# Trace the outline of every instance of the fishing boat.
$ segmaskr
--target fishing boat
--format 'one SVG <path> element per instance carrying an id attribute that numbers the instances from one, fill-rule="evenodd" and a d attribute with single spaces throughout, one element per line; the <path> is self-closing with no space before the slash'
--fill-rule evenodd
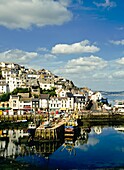
<path id="1" fill-rule="evenodd" d="M 65 124 L 65 129 L 69 129 L 67 128 L 73 129 L 77 127 L 78 125 L 77 120 L 75 119 L 69 119 Z"/>
<path id="2" fill-rule="evenodd" d="M 45 128 L 50 128 L 52 125 L 50 121 L 47 121 L 43 122 L 44 129 Z"/>
<path id="3" fill-rule="evenodd" d="M 68 136 L 74 136 L 77 129 L 78 129 L 78 125 L 77 120 L 73 119 L 68 119 L 70 120 L 66 122 L 64 128 L 65 126 L 65 136 L 68 137 L 66 136 L 70 137 Z"/>

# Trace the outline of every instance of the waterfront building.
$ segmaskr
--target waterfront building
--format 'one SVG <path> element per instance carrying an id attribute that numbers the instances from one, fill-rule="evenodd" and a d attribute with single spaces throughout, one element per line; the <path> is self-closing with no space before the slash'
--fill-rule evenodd
<path id="1" fill-rule="evenodd" d="M 19 105 L 18 114 L 23 114 L 21 115 L 25 114 L 33 112 L 32 111 L 32 99 L 30 98 L 20 98 L 19 101 Z"/>
<path id="2" fill-rule="evenodd" d="M 11 111 L 12 113 L 10 114 L 16 115 L 19 109 L 19 96 L 17 95 L 10 95 L 9 104 L 12 109 Z"/>
<path id="3" fill-rule="evenodd" d="M 9 114 L 9 113 L 11 109 L 8 101 L 4 101 L 6 102 L 0 102 L 0 115 L 3 115 L 1 114 L 5 115 Z"/>
<path id="4" fill-rule="evenodd" d="M 124 100 L 116 100 L 115 103 L 114 107 L 113 105 L 113 110 L 118 111 L 116 112 L 124 113 Z"/>
<path id="5" fill-rule="evenodd" d="M 99 92 L 94 92 L 91 96 L 91 98 L 89 98 L 95 102 L 98 100 L 101 100 L 102 98 L 102 94 Z"/>
<path id="6" fill-rule="evenodd" d="M 40 104 L 40 108 L 44 111 L 47 111 L 49 108 L 49 94 L 41 94 L 39 100 Z"/>
<path id="7" fill-rule="evenodd" d="M 74 110 L 78 110 L 77 109 L 80 111 L 83 110 L 86 103 L 85 98 L 86 97 L 80 94 L 75 94 L 73 95 L 74 97 Z"/>
<path id="8" fill-rule="evenodd" d="M 77 108 L 80 112 L 83 109 L 86 103 L 89 99 L 95 102 L 101 99 L 101 93 L 99 92 L 94 92 L 86 87 L 82 88 L 78 88 L 74 86 L 73 82 L 62 77 L 54 75 L 49 71 L 44 69 L 37 71 L 33 69 L 28 69 L 23 66 L 21 66 L 17 64 L 0 62 L 1 74 L 4 79 L 0 80 L 0 94 L 10 92 L 17 88 L 26 88 L 31 89 L 31 96 L 32 98 L 21 96 L 20 98 L 19 95 L 11 95 L 9 102 L 10 102 L 10 107 L 13 109 L 9 111 L 9 114 L 23 114 L 27 111 L 29 112 L 33 109 L 34 111 L 38 110 L 39 111 L 43 110 L 45 111 L 50 110 L 71 111 L 75 111 Z M 41 91 L 44 90 L 49 90 L 54 87 L 56 90 L 57 98 L 56 96 L 49 98 L 49 96 L 45 96 L 41 95 Z"/>
<path id="9" fill-rule="evenodd" d="M 50 97 L 49 102 L 49 110 L 52 111 L 60 110 L 61 106 L 61 102 L 60 98 L 56 97 Z"/>

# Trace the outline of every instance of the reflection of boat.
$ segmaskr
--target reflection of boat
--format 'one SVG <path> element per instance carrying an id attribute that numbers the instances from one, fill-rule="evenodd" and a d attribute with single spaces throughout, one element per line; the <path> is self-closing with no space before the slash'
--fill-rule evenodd
<path id="1" fill-rule="evenodd" d="M 70 154 L 74 153 L 72 154 L 76 155 L 75 148 L 74 149 L 75 143 L 75 142 L 74 138 L 65 138 L 65 144 L 64 142 L 62 149 L 61 150 L 62 152 L 65 148 Z"/>
<path id="2" fill-rule="evenodd" d="M 65 128 L 65 132 L 74 132 L 74 128 L 70 126 L 66 126 Z"/>
<path id="3" fill-rule="evenodd" d="M 36 124 L 32 122 L 30 124 L 29 122 L 28 129 L 28 133 L 33 137 L 34 137 L 36 128 Z"/>
<path id="4" fill-rule="evenodd" d="M 28 129 L 36 129 L 36 124 L 32 122 L 28 125 Z"/>
<path id="5" fill-rule="evenodd" d="M 99 126 L 95 126 L 94 128 L 94 132 L 99 135 L 100 134 L 102 133 L 102 128 Z"/>

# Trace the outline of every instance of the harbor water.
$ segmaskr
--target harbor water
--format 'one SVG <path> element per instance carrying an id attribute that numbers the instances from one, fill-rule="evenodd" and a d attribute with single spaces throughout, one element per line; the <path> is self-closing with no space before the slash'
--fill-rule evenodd
<path id="1" fill-rule="evenodd" d="M 11 137 L 8 142 L 5 138 L 0 141 L 0 169 L 44 169 L 54 170 L 55 169 L 67 170 L 76 169 L 94 169 L 103 168 L 101 169 L 110 168 L 124 168 L 124 125 L 112 126 L 105 125 L 103 126 L 93 126 L 89 128 L 83 127 L 79 127 L 79 135 L 75 139 L 71 137 L 72 138 L 65 138 L 64 141 L 49 142 L 41 143 L 34 143 L 36 144 L 30 143 L 30 144 L 25 141 L 19 142 L 17 137 L 19 132 L 18 130 L 14 130 L 14 134 L 11 130 Z"/>

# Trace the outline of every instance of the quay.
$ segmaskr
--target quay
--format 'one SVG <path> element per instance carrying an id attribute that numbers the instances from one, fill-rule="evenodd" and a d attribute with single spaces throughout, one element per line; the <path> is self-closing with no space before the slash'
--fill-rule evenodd
<path id="1" fill-rule="evenodd" d="M 106 112 L 84 111 L 82 112 L 74 112 L 70 114 L 68 114 L 65 118 L 64 116 L 62 117 L 57 118 L 56 120 L 52 122 L 52 125 L 45 127 L 42 123 L 46 121 L 46 117 L 48 121 L 48 115 L 44 114 L 26 115 L 2 115 L 0 116 L 1 126 L 2 127 L 4 128 L 5 126 L 10 128 L 12 127 L 10 126 L 15 127 L 15 124 L 17 128 L 18 128 L 24 125 L 25 127 L 28 126 L 29 122 L 30 122 L 34 120 L 36 124 L 39 120 L 39 124 L 35 130 L 34 141 L 38 142 L 38 141 L 42 142 L 53 141 L 57 141 L 62 140 L 66 137 L 70 136 L 74 136 L 74 134 L 67 129 L 68 132 L 65 133 L 65 125 L 69 127 L 70 123 L 71 122 L 72 127 L 74 122 L 69 121 L 73 119 L 75 121 L 77 120 L 78 124 L 78 126 L 87 125 L 92 126 L 92 123 L 97 123 L 95 124 L 101 123 L 103 124 L 108 122 L 114 124 L 112 123 L 116 124 L 121 122 L 122 124 L 124 121 L 124 114 L 119 114 L 111 112 Z M 28 122 L 26 123 L 25 124 L 25 119 Z M 8 124 L 5 123 L 8 122 Z M 16 124 L 13 123 L 16 122 Z M 11 121 L 11 125 L 10 123 Z"/>
<path id="2" fill-rule="evenodd" d="M 44 125 L 41 125 L 36 129 L 35 134 L 34 141 L 55 141 L 62 140 L 64 137 L 64 121 L 60 121 L 62 122 L 57 122 L 59 123 L 55 124 L 51 127 L 49 127 L 45 128 Z"/>
<path id="3" fill-rule="evenodd" d="M 84 125 L 85 123 L 84 124 L 85 120 L 87 123 L 94 122 L 98 123 L 101 122 L 107 122 L 109 121 L 117 123 L 116 122 L 124 121 L 124 115 L 113 114 L 109 112 L 101 113 L 103 112 L 88 112 L 86 113 L 79 113 L 77 114 L 73 113 L 69 116 L 67 117 L 63 120 L 62 118 L 57 122 L 50 127 L 45 128 L 44 125 L 40 125 L 36 130 L 34 140 L 45 141 L 57 141 L 65 138 L 71 136 L 69 137 L 74 136 L 74 131 L 72 131 L 69 130 L 69 132 L 67 128 L 65 132 L 65 125 L 69 126 L 72 125 L 73 127 L 75 122 L 73 122 L 73 120 L 71 125 L 70 122 L 70 121 L 73 117 L 74 121 L 76 121 L 77 119 L 78 125 L 76 126 L 79 126 L 79 123 Z"/>

